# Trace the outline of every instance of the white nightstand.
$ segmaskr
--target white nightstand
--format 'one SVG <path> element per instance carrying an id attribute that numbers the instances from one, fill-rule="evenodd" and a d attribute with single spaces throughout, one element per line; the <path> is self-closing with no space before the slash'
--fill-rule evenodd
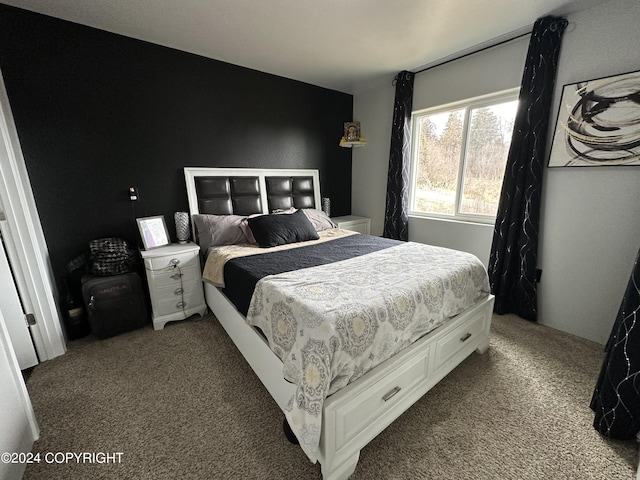
<path id="1" fill-rule="evenodd" d="M 202 316 L 206 313 L 207 307 L 205 302 L 201 275 L 199 255 L 199 245 L 190 242 L 185 244 L 174 244 L 146 251 L 141 252 L 145 267 L 151 301 L 153 325 L 155 330 L 163 329 L 167 322 L 184 319 L 196 313 Z"/>
<path id="2" fill-rule="evenodd" d="M 332 221 L 337 224 L 338 228 L 349 230 L 356 231 L 360 233 L 370 235 L 370 229 L 371 219 L 367 217 L 353 215 L 344 216 L 336 217 L 331 218 Z"/>

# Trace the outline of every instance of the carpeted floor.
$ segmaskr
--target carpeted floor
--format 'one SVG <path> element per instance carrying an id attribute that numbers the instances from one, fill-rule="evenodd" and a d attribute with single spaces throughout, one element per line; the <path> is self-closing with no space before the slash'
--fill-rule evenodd
<path id="1" fill-rule="evenodd" d="M 76 452 L 122 452 L 120 464 L 39 463 L 28 466 L 24 479 L 320 479 L 320 466 L 311 464 L 299 448 L 287 442 L 281 428 L 282 414 L 213 316 L 168 324 L 164 331 L 153 331 L 150 327 L 101 341 L 91 337 L 70 343 L 68 354 L 35 367 L 27 383 L 42 435 L 32 451 L 36 453 Z M 386 479 L 633 479 L 637 463 L 637 443 L 605 440 L 592 427 L 593 415 L 588 406 L 603 354 L 603 346 L 510 316 L 494 316 L 490 350 L 482 356 L 475 353 L 362 450 L 353 480 Z"/>

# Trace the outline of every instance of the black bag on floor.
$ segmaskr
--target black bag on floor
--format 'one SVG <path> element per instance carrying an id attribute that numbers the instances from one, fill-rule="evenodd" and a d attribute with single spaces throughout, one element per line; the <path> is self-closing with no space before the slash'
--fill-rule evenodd
<path id="1" fill-rule="evenodd" d="M 101 339 L 113 336 L 139 328 L 149 323 L 149 319 L 144 292 L 140 277 L 136 272 L 106 277 L 87 277 L 82 286 L 82 292 L 92 333 L 97 337 Z"/>
<path id="2" fill-rule="evenodd" d="M 136 257 L 133 248 L 123 239 L 111 237 L 93 240 L 89 241 L 90 257 L 92 264 L 91 270 L 93 275 L 98 276 L 106 276 L 123 274 L 135 271 L 136 261 Z"/>

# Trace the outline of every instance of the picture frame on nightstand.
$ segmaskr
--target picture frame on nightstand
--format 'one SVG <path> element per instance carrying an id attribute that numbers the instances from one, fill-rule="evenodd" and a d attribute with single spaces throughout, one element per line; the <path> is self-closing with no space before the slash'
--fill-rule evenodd
<path id="1" fill-rule="evenodd" d="M 149 250 L 171 244 L 164 216 L 160 215 L 156 216 L 137 218 L 136 219 L 143 244 L 144 250 Z"/>

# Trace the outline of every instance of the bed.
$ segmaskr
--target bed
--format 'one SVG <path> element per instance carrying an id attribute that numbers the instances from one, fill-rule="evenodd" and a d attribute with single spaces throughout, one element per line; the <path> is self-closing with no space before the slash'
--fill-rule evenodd
<path id="1" fill-rule="evenodd" d="M 397 242 L 329 227 L 316 208 L 321 202 L 318 170 L 294 169 L 228 169 L 185 167 L 184 172 L 195 238 L 208 247 L 211 239 L 203 234 L 202 219 L 241 221 L 244 233 L 248 224 L 262 247 L 224 240 L 212 248 L 202 248 L 206 298 L 209 307 L 285 415 L 309 460 L 320 462 L 324 480 L 347 479 L 355 470 L 361 449 L 473 352 L 484 353 L 488 348 L 493 299 L 489 292 L 486 272 L 477 258 L 465 253 L 407 242 Z M 305 233 L 291 243 L 271 233 L 281 224 L 290 229 L 291 221 Z M 431 307 L 431 289 L 443 300 L 443 306 Z M 301 270 L 287 264 L 296 259 L 301 262 Z M 418 274 L 406 275 L 407 269 L 416 267 Z M 315 236 L 308 230 L 311 223 Z"/>

